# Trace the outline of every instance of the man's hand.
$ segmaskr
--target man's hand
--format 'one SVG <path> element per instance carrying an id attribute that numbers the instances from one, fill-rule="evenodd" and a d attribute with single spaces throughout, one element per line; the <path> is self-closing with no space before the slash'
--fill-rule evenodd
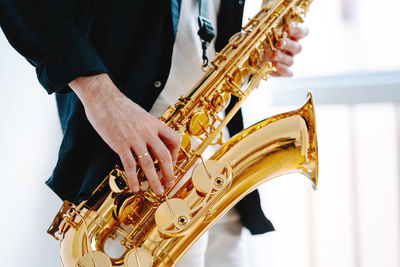
<path id="1" fill-rule="evenodd" d="M 277 77 L 289 77 L 293 75 L 293 73 L 290 68 L 294 62 L 294 56 L 301 52 L 303 46 L 298 42 L 308 34 L 308 28 L 301 26 L 290 26 L 288 30 L 288 36 L 279 40 L 275 51 L 266 51 L 268 57 L 272 62 L 276 69 L 276 71 L 270 75 Z"/>
<path id="2" fill-rule="evenodd" d="M 84 105 L 87 118 L 94 128 L 102 138 L 119 156 L 123 165 L 127 176 L 129 186 L 133 192 L 139 192 L 139 185 L 136 173 L 136 167 L 138 163 L 143 170 L 148 180 L 153 191 L 157 194 L 162 194 L 164 189 L 156 172 L 149 150 L 158 159 L 161 169 L 164 184 L 168 187 L 172 187 L 174 183 L 174 177 L 173 166 L 177 160 L 177 156 L 180 146 L 181 138 L 179 134 L 148 113 L 138 105 L 121 93 L 111 80 L 107 74 L 102 74 L 93 76 L 78 78 L 68 84 L 78 96 Z M 136 163 L 133 153 L 135 154 L 138 161 Z"/>

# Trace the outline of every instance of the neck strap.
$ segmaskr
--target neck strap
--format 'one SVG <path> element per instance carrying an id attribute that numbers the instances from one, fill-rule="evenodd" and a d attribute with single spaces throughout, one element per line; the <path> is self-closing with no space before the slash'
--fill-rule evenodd
<path id="1" fill-rule="evenodd" d="M 199 18 L 198 16 L 199 29 L 198 34 L 200 38 L 202 44 L 203 56 L 203 67 L 206 67 L 208 64 L 208 57 L 206 56 L 206 52 L 207 48 L 211 41 L 215 36 L 214 26 L 213 26 L 212 22 L 208 19 L 209 17 L 208 4 L 208 0 L 198 0 L 199 6 Z"/>

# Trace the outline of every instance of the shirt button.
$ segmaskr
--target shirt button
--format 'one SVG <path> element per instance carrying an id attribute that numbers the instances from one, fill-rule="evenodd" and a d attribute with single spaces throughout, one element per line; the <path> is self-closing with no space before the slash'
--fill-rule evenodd
<path id="1" fill-rule="evenodd" d="M 161 81 L 156 81 L 154 84 L 155 87 L 157 88 L 161 87 L 162 84 Z"/>

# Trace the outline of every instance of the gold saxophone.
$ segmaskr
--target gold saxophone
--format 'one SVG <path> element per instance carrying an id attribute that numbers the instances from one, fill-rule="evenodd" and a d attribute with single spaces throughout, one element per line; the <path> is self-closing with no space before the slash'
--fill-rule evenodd
<path id="1" fill-rule="evenodd" d="M 244 130 L 225 143 L 221 136 L 221 131 L 231 119 L 252 91 L 276 69 L 267 60 L 264 51 L 268 48 L 274 49 L 277 41 L 285 35 L 290 24 L 301 22 L 312 0 L 275 0 L 264 3 L 261 9 L 240 32 L 233 36 L 226 47 L 216 56 L 203 78 L 188 95 L 183 97 L 162 115 L 161 120 L 182 135 L 182 143 L 175 169 L 175 186 L 160 197 L 151 191 L 142 171 L 137 170 L 141 189 L 140 193 L 133 193 L 128 189 L 124 171 L 116 166 L 87 200 L 76 206 L 66 200 L 47 232 L 61 242 L 61 255 L 64 266 L 99 267 L 123 266 L 128 267 L 173 266 L 200 236 L 241 199 L 261 184 L 273 178 L 287 173 L 298 172 L 308 177 L 316 189 L 318 172 L 317 142 L 313 100 L 310 92 L 306 103 L 300 109 L 271 117 Z M 105 252 L 109 242 L 118 242 L 123 249 L 120 255 L 109 255 Z M 206 162 L 201 155 L 212 144 L 221 144 L 220 149 Z M 225 110 L 232 95 L 239 99 L 223 119 L 217 113 Z M 198 144 L 192 143 L 192 139 L 198 139 Z"/>

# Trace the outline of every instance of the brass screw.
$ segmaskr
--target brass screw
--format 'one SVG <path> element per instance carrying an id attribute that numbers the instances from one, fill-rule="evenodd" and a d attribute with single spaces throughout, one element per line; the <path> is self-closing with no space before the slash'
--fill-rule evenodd
<path id="1" fill-rule="evenodd" d="M 224 181 L 222 178 L 218 177 L 214 180 L 214 184 L 219 187 L 221 187 L 223 185 Z"/>
<path id="2" fill-rule="evenodd" d="M 187 218 L 184 216 L 180 216 L 179 215 L 178 220 L 179 225 L 183 226 L 187 224 Z"/>

